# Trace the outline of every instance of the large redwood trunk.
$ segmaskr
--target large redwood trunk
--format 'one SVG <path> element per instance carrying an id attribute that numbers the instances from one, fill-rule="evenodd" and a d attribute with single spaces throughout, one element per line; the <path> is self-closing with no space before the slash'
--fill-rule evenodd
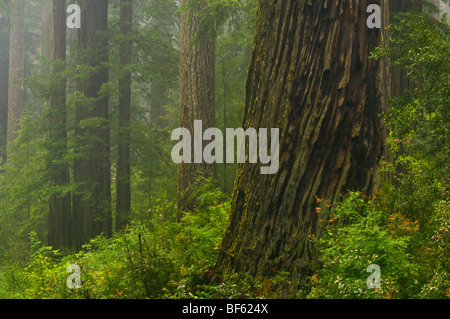
<path id="1" fill-rule="evenodd" d="M 323 206 L 318 214 L 316 196 L 332 207 L 341 199 L 341 193 L 356 189 L 369 195 L 379 187 L 379 172 L 378 163 L 381 157 L 385 135 L 380 114 L 385 107 L 389 81 L 384 63 L 369 59 L 370 52 L 382 42 L 385 25 L 380 29 L 368 29 L 366 22 L 369 15 L 366 11 L 369 4 L 378 3 L 383 7 L 383 25 L 387 18 L 386 1 L 351 0 L 343 1 L 268 0 L 260 2 L 253 55 L 248 74 L 244 127 L 265 128 L 280 127 L 280 166 L 276 175 L 261 175 L 259 165 L 241 164 L 238 169 L 232 201 L 231 214 L 221 247 L 216 270 L 223 273 L 242 272 L 268 275 L 280 268 L 304 276 L 318 267 L 317 255 L 311 238 L 320 236 L 329 217 L 331 208 Z"/>
<path id="2" fill-rule="evenodd" d="M 215 35 L 214 26 L 209 26 L 208 30 L 213 32 L 199 32 L 200 28 L 201 19 L 198 15 L 206 5 L 206 1 L 188 0 L 183 0 L 181 5 L 186 5 L 187 1 L 191 1 L 192 9 L 183 10 L 181 22 L 180 97 L 181 101 L 179 119 L 180 127 L 187 128 L 193 135 L 194 129 L 194 120 L 203 120 L 203 131 L 215 126 Z M 178 208 L 180 212 L 193 207 L 190 205 L 189 199 L 195 190 L 194 184 L 200 176 L 207 177 L 215 177 L 217 174 L 216 166 L 208 164 L 203 161 L 203 163 L 183 163 L 179 165 L 178 172 Z"/>

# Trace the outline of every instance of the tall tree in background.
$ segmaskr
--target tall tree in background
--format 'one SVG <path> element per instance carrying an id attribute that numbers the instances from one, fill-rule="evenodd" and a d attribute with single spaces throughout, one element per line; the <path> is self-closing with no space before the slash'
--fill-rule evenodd
<path id="1" fill-rule="evenodd" d="M 10 40 L 9 35 L 9 29 L 7 25 L 7 20 L 6 9 L 5 9 L 2 14 L 0 18 L 0 163 L 4 163 L 6 160 L 6 151 L 7 129 L 8 103 L 8 93 L 9 71 L 9 44 Z M 6 6 L 7 2 L 4 0 L 2 5 Z"/>
<path id="2" fill-rule="evenodd" d="M 77 104 L 75 119 L 76 158 L 74 160 L 74 180 L 79 188 L 73 199 L 73 225 L 75 241 L 75 247 L 80 247 L 94 237 L 101 234 L 108 236 L 112 234 L 111 188 L 110 163 L 110 150 L 109 111 L 108 104 L 109 98 L 104 86 L 108 81 L 109 74 L 108 63 L 108 38 L 106 32 L 108 28 L 108 0 L 84 0 L 79 2 L 81 9 L 81 19 L 82 25 L 78 32 L 78 63 L 82 70 L 87 70 L 88 75 L 84 74 L 77 84 L 77 90 L 85 96 Z"/>
<path id="3" fill-rule="evenodd" d="M 202 120 L 203 132 L 207 129 L 215 126 L 215 25 L 208 25 L 209 29 L 205 27 L 201 28 L 202 18 L 201 12 L 208 4 L 206 0 L 182 0 L 181 3 L 184 8 L 182 12 L 180 45 L 181 49 L 180 68 L 180 104 L 179 123 L 180 127 L 188 129 L 193 136 L 195 120 Z M 188 208 L 194 189 L 193 184 L 201 177 L 213 177 L 217 175 L 217 169 L 215 165 L 204 163 L 193 163 L 194 156 L 191 152 L 192 163 L 180 163 L 178 169 L 178 210 L 181 212 Z M 193 138 L 191 145 L 194 145 Z"/>
<path id="4" fill-rule="evenodd" d="M 259 165 L 239 164 L 232 201 L 231 213 L 219 254 L 217 272 L 246 272 L 257 274 L 269 274 L 276 269 L 284 269 L 301 276 L 310 274 L 318 265 L 312 238 L 320 235 L 333 207 L 341 198 L 341 194 L 349 190 L 358 190 L 370 195 L 378 184 L 378 163 L 382 155 L 385 132 L 379 115 L 385 107 L 387 87 L 386 65 L 369 59 L 370 52 L 382 42 L 384 29 L 369 29 L 366 25 L 368 4 L 375 3 L 382 5 L 384 25 L 387 14 L 386 1 L 370 1 L 364 0 L 336 1 L 270 0 L 260 2 L 253 55 L 248 74 L 244 123 L 244 128 L 280 128 L 280 160 L 278 173 L 271 175 L 261 175 Z M 326 204 L 320 207 L 317 198 Z"/>
<path id="5" fill-rule="evenodd" d="M 16 139 L 20 126 L 20 121 L 23 109 L 24 99 L 24 84 L 23 80 L 24 74 L 24 34 L 25 4 L 25 0 L 16 0 L 11 5 L 12 12 L 11 19 L 12 28 L 10 32 L 10 46 L 9 73 L 8 104 L 7 147 L 9 148 L 12 141 Z"/>
<path id="6" fill-rule="evenodd" d="M 52 11 L 53 7 L 52 6 L 52 0 L 41 0 L 41 34 L 40 53 L 42 57 L 49 58 L 51 57 L 52 41 L 51 37 L 52 27 L 52 20 L 53 16 Z M 44 71 L 48 72 L 49 71 L 47 63 L 43 63 Z M 66 13 L 62 14 L 65 18 Z M 63 26 L 65 27 L 65 23 Z"/>
<path id="7" fill-rule="evenodd" d="M 131 186 L 130 182 L 131 172 L 131 166 L 130 162 L 131 154 L 130 150 L 131 140 L 131 129 L 130 125 L 131 115 L 131 72 L 127 67 L 131 61 L 132 42 L 126 38 L 132 30 L 133 10 L 133 0 L 120 0 L 120 30 L 123 37 L 120 44 L 119 54 L 120 63 L 124 68 L 119 79 L 119 130 L 118 155 L 116 185 L 117 192 L 116 209 L 116 216 L 115 223 L 116 229 L 121 229 L 129 223 L 131 207 Z"/>
<path id="8" fill-rule="evenodd" d="M 66 186 L 70 183 L 69 170 L 69 166 L 67 158 L 67 125 L 66 102 L 66 78 L 60 73 L 64 70 L 66 55 L 66 0 L 53 0 L 53 9 L 51 29 L 51 57 L 53 61 L 50 71 L 52 76 L 51 78 L 50 117 L 50 126 L 48 164 L 48 169 L 49 177 L 52 189 L 49 200 L 48 235 L 48 244 L 54 248 L 67 247 L 70 245 L 71 195 L 60 188 Z"/>

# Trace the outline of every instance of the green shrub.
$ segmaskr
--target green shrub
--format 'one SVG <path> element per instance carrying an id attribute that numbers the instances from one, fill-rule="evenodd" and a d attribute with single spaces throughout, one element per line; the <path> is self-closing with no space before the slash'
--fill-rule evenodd
<path id="1" fill-rule="evenodd" d="M 200 285 L 204 274 L 213 264 L 217 257 L 217 249 L 222 237 L 229 210 L 229 200 L 211 181 L 207 181 L 198 188 L 202 191 L 197 200 L 196 210 L 185 214 L 181 222 L 176 221 L 177 213 L 175 205 L 163 197 L 155 202 L 153 208 L 135 218 L 126 230 L 117 233 L 111 238 L 97 237 L 84 246 L 81 251 L 74 253 L 65 253 L 43 245 L 33 232 L 30 238 L 31 253 L 29 265 L 23 268 L 17 267 L 3 267 L 0 276 L 0 287 L 5 289 L 2 295 L 6 298 L 89 298 L 93 299 L 112 298 L 160 298 L 164 296 L 176 295 L 177 288 L 173 283 L 188 283 L 193 286 Z M 72 264 L 79 265 L 81 272 L 81 288 L 71 288 L 67 286 L 68 273 L 66 268 Z"/>
<path id="2" fill-rule="evenodd" d="M 308 296 L 310 298 L 428 298 L 449 298 L 449 256 L 448 252 L 450 216 L 448 203 L 442 202 L 431 209 L 433 218 L 429 222 L 427 227 L 433 231 L 423 232 L 418 221 L 409 218 L 398 212 L 387 210 L 380 198 L 369 199 L 358 193 L 351 193 L 335 210 L 336 215 L 332 218 L 322 238 L 316 241 L 323 267 L 311 279 L 312 289 Z M 367 280 L 371 273 L 367 272 L 368 265 L 379 265 L 381 272 L 381 284 L 379 288 L 372 289 L 368 287 Z"/>
<path id="3" fill-rule="evenodd" d="M 319 273 L 312 277 L 312 289 L 309 298 L 384 298 L 403 297 L 405 292 L 404 288 L 414 285 L 411 275 L 414 271 L 414 265 L 407 251 L 410 233 L 398 234 L 394 235 L 390 233 L 389 224 L 384 225 L 387 216 L 377 208 L 375 204 L 358 193 L 350 193 L 347 199 L 340 204 L 335 211 L 337 218 L 333 218 L 333 222 L 328 226 L 324 236 L 316 242 L 323 266 Z M 369 289 L 367 285 L 367 279 L 370 274 L 366 270 L 370 264 L 378 265 L 381 269 L 381 288 Z M 345 221 L 344 225 L 336 226 L 341 220 Z"/>

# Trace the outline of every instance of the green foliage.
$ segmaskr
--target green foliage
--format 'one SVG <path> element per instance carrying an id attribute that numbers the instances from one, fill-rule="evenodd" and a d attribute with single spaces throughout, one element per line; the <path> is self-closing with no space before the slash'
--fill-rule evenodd
<path id="1" fill-rule="evenodd" d="M 336 215 L 327 227 L 325 235 L 315 243 L 321 253 L 321 260 L 324 267 L 310 279 L 313 287 L 308 297 L 313 298 L 441 298 L 450 297 L 448 272 L 449 268 L 448 247 L 449 203 L 441 202 L 440 207 L 435 207 L 434 218 L 430 223 L 434 230 L 429 234 L 424 234 L 418 222 L 408 218 L 397 212 L 390 212 L 380 198 L 372 199 L 364 198 L 360 193 L 352 193 L 336 208 Z M 370 264 L 375 264 L 381 267 L 381 288 L 369 289 L 366 281 L 370 274 L 365 271 Z M 342 224 L 342 220 L 349 220 L 349 222 Z"/>
<path id="2" fill-rule="evenodd" d="M 293 274 L 279 272 L 269 277 L 255 277 L 245 273 L 222 276 L 213 271 L 228 216 L 235 165 L 219 167 L 219 181 L 202 180 L 195 184 L 193 210 L 185 213 L 180 221 L 176 205 L 176 167 L 170 160 L 169 132 L 177 126 L 179 72 L 178 3 L 174 0 L 135 1 L 134 30 L 126 36 L 120 34 L 117 2 L 111 2 L 109 39 L 110 47 L 110 82 L 102 87 L 102 93 L 110 95 L 110 122 L 91 117 L 79 124 L 86 128 L 97 128 L 107 125 L 111 128 L 112 164 L 117 156 L 115 147 L 122 136 L 117 127 L 117 82 L 124 70 L 131 70 L 133 79 L 132 146 L 132 219 L 126 230 L 115 233 L 112 238 L 96 237 L 79 251 L 57 250 L 45 245 L 48 194 L 66 195 L 78 189 L 76 184 L 50 186 L 48 182 L 48 149 L 56 142 L 48 139 L 48 97 L 55 81 L 66 77 L 69 83 L 87 78 L 94 68 L 76 63 L 70 48 L 65 70 L 61 74 L 49 76 L 39 73 L 50 62 L 36 57 L 38 36 L 31 26 L 39 22 L 38 9 L 27 22 L 27 104 L 18 138 L 15 142 L 8 164 L 0 174 L 0 298 L 118 298 L 388 298 L 450 298 L 449 272 L 450 210 L 449 187 L 449 109 L 450 65 L 449 26 L 443 21 L 436 21 L 421 13 L 399 15 L 399 23 L 391 26 L 389 44 L 374 52 L 374 57 L 385 58 L 405 69 L 408 77 L 417 83 L 417 89 L 391 101 L 391 108 L 384 116 L 391 133 L 387 143 L 394 157 L 393 163 L 382 162 L 384 171 L 394 176 L 394 185 L 386 184 L 375 198 L 368 198 L 356 192 L 348 194 L 334 210 L 323 236 L 315 241 L 323 267 L 306 283 L 294 280 Z M 216 83 L 217 127 L 241 127 L 247 67 L 251 53 L 257 1 L 209 1 L 199 14 L 202 21 L 199 34 L 209 32 L 217 38 Z M 58 160 L 71 162 L 86 153 L 93 141 L 91 136 L 74 139 L 76 104 L 92 105 L 94 101 L 77 92 L 69 85 L 67 104 L 69 149 L 65 157 Z M 370 274 L 366 270 L 371 263 L 381 266 L 381 288 L 369 289 L 366 281 Z M 119 46 L 124 40 L 133 42 L 132 62 L 125 66 L 119 63 Z M 81 270 L 81 288 L 69 288 L 67 266 L 77 264 Z M 39 2 L 30 1 L 32 8 L 38 8 Z M 188 9 L 199 1 L 188 1 Z"/>
<path id="3" fill-rule="evenodd" d="M 176 238 L 180 250 L 187 252 L 186 259 L 182 262 L 185 264 L 194 264 L 200 262 L 200 265 L 213 265 L 217 257 L 217 248 L 220 244 L 230 208 L 230 204 L 228 198 L 223 194 L 221 190 L 214 188 L 212 181 L 208 180 L 198 188 L 197 204 L 195 210 L 184 215 L 181 224 L 181 228 L 179 233 Z"/>
<path id="4" fill-rule="evenodd" d="M 144 216 L 138 216 L 124 232 L 116 233 L 114 237 L 109 239 L 101 237 L 95 238 L 80 251 L 72 254 L 58 251 L 43 245 L 34 232 L 30 238 L 30 260 L 25 268 L 11 267 L 2 268 L 0 279 L 0 287 L 8 287 L 2 297 L 9 298 L 91 298 L 95 299 L 110 298 L 158 298 L 175 295 L 178 288 L 172 284 L 178 282 L 197 282 L 202 270 L 212 265 L 217 257 L 217 248 L 221 240 L 229 210 L 229 198 L 213 186 L 210 181 L 201 186 L 202 194 L 198 199 L 198 209 L 187 213 L 182 222 L 176 222 L 176 212 L 175 205 L 164 198 L 157 201 L 153 208 L 148 210 Z M 69 289 L 65 283 L 70 274 L 66 270 L 70 264 L 77 264 L 81 270 L 81 288 Z"/>
<path id="5" fill-rule="evenodd" d="M 211 270 L 203 269 L 194 269 L 192 268 L 187 270 L 188 277 L 184 278 L 178 282 L 172 282 L 173 287 L 172 292 L 168 290 L 164 297 L 168 299 L 242 299 L 295 298 L 300 296 L 298 286 L 289 280 L 289 274 L 282 272 L 270 277 L 255 277 L 247 273 L 233 274 L 229 274 L 222 278 L 220 275 L 216 274 Z"/>
<path id="6" fill-rule="evenodd" d="M 402 234 L 390 223 L 397 218 L 392 217 L 388 218 L 376 205 L 373 201 L 365 199 L 358 193 L 352 193 L 335 209 L 336 215 L 328 226 L 325 234 L 317 243 L 323 265 L 323 269 L 312 279 L 313 287 L 310 297 L 315 298 L 380 298 L 403 297 L 409 296 L 405 292 L 415 285 L 410 276 L 415 272 L 415 267 L 407 250 L 411 235 L 416 229 L 414 224 L 401 216 L 397 216 L 408 225 L 403 228 L 409 230 Z M 367 286 L 366 281 L 369 274 L 365 271 L 370 264 L 376 264 L 380 266 L 382 274 L 381 289 L 370 290 Z M 339 225 L 341 220 L 347 220 L 347 223 Z M 397 231 L 394 236 L 391 230 Z"/>
<path id="7" fill-rule="evenodd" d="M 385 114 L 385 121 L 390 130 L 390 136 L 387 143 L 395 159 L 393 163 L 383 162 L 384 170 L 394 175 L 395 185 L 387 188 L 391 196 L 391 208 L 395 207 L 407 216 L 417 218 L 424 228 L 432 214 L 432 203 L 442 200 L 449 200 L 450 126 L 450 28 L 444 17 L 441 22 L 433 20 L 425 14 L 412 12 L 401 16 L 400 23 L 390 26 L 390 34 L 389 45 L 378 49 L 375 53 L 374 57 L 389 57 L 392 64 L 398 65 L 405 70 L 408 77 L 417 84 L 417 89 L 391 101 L 390 111 Z"/>
<path id="8" fill-rule="evenodd" d="M 48 193 L 45 176 L 44 161 L 45 152 L 43 148 L 43 139 L 34 133 L 41 131 L 39 119 L 29 114 L 23 114 L 21 122 L 21 130 L 18 137 L 14 142 L 10 150 L 8 165 L 3 167 L 5 171 L 0 174 L 0 250 L 0 263 L 10 259 L 18 262 L 22 261 L 28 253 L 27 236 L 33 229 L 43 235 L 45 227 L 45 211 L 47 203 L 45 199 Z"/>

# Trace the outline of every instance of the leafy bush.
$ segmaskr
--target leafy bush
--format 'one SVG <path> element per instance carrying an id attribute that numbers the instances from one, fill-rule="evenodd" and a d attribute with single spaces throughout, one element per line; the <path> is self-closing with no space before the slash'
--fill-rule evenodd
<path id="1" fill-rule="evenodd" d="M 408 244 L 410 233 L 416 228 L 412 227 L 408 232 L 391 234 L 391 222 L 395 221 L 403 216 L 391 216 L 388 223 L 383 226 L 386 217 L 376 206 L 373 202 L 366 199 L 359 193 L 352 193 L 335 210 L 336 216 L 327 228 L 325 235 L 317 242 L 324 268 L 316 275 L 312 279 L 313 288 L 310 297 L 319 298 L 387 298 L 397 296 L 402 296 L 403 288 L 411 286 L 410 274 L 415 270 L 406 249 Z M 366 282 L 370 274 L 365 271 L 371 263 L 380 266 L 382 274 L 381 289 L 369 289 Z M 343 220 L 349 221 L 347 225 L 334 227 L 334 223 Z"/>
<path id="2" fill-rule="evenodd" d="M 111 298 L 159 298 L 176 294 L 180 287 L 173 286 L 175 282 L 181 283 L 186 282 L 194 286 L 201 283 L 202 278 L 217 258 L 217 248 L 221 240 L 229 210 L 229 199 L 209 181 L 200 186 L 201 191 L 195 211 L 186 213 L 181 222 L 176 222 L 176 212 L 175 205 L 164 198 L 156 201 L 155 205 L 146 212 L 145 216 L 141 215 L 124 231 L 116 234 L 111 238 L 98 237 L 92 240 L 77 253 L 69 254 L 42 245 L 34 232 L 31 237 L 31 253 L 29 265 L 23 268 L 17 267 L 3 267 L 0 276 L 0 287 L 8 287 L 2 298 L 90 298 L 94 299 Z M 81 288 L 68 288 L 66 283 L 69 276 L 67 267 L 73 264 L 79 265 L 81 272 Z"/>
<path id="3" fill-rule="evenodd" d="M 385 210 L 379 198 L 369 199 L 358 193 L 351 193 L 335 210 L 336 215 L 327 227 L 324 236 L 315 242 L 321 254 L 322 269 L 311 278 L 312 290 L 307 297 L 312 298 L 446 298 L 449 294 L 448 272 L 449 268 L 448 241 L 449 217 L 448 211 L 449 207 L 448 203 L 442 203 L 432 211 L 434 218 L 428 223 L 434 229 L 430 236 L 421 232 L 419 223 L 397 212 L 390 212 Z M 379 288 L 371 289 L 366 282 L 371 274 L 366 271 L 369 265 L 378 265 L 381 270 L 381 280 Z"/>
<path id="4" fill-rule="evenodd" d="M 440 22 L 423 13 L 409 12 L 400 16 L 400 22 L 390 26 L 390 36 L 388 45 L 377 49 L 373 56 L 377 58 L 389 58 L 392 64 L 397 65 L 404 69 L 408 78 L 416 84 L 417 89 L 405 92 L 403 96 L 395 98 L 391 101 L 389 111 L 384 114 L 385 121 L 390 131 L 390 136 L 387 141 L 390 150 L 394 157 L 393 163 L 383 162 L 384 170 L 394 175 L 394 184 L 385 187 L 385 191 L 389 193 L 388 205 L 390 210 L 396 209 L 404 215 L 418 220 L 425 229 L 434 211 L 433 204 L 441 200 L 449 200 L 450 126 L 450 28 L 444 16 Z"/>

